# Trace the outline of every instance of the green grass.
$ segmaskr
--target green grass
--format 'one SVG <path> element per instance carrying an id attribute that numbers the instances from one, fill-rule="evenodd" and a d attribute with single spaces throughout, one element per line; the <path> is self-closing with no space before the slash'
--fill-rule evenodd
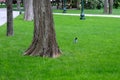
<path id="1" fill-rule="evenodd" d="M 120 19 L 116 18 L 110 18 L 86 17 L 86 20 L 79 20 L 79 17 L 73 16 L 54 16 L 57 39 L 59 46 L 63 54 L 60 57 L 52 59 L 53 58 L 30 57 L 32 56 L 23 56 L 24 51 L 27 49 L 30 44 L 32 40 L 33 32 L 33 22 L 27 22 L 23 20 L 23 16 L 20 16 L 14 20 L 14 36 L 12 37 L 6 37 L 6 25 L 1 26 L 0 29 L 0 80 L 119 80 L 120 70 L 120 27 L 119 23 Z M 78 42 L 75 44 L 73 41 L 75 37 L 78 37 Z"/>
<path id="2" fill-rule="evenodd" d="M 84 9 L 84 13 L 87 14 L 103 14 L 103 9 L 97 10 L 99 9 Z M 73 9 L 67 9 L 67 13 L 80 14 L 81 11 L 79 10 L 73 10 L 75 9 L 71 10 Z M 120 9 L 113 9 L 113 13 L 112 14 L 116 15 L 120 15 Z M 64 11 L 62 10 L 58 10 L 54 9 L 53 12 L 58 13 L 62 13 Z"/>

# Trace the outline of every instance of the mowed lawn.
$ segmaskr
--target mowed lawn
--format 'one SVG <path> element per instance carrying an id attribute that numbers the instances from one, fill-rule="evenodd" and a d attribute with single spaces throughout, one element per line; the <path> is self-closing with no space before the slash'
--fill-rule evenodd
<path id="1" fill-rule="evenodd" d="M 33 22 L 28 22 L 23 20 L 23 15 L 22 15 L 18 17 L 17 17 L 14 22 L 14 36 L 12 37 L 6 37 L 6 25 L 1 26 L 0 29 L 0 80 L 119 80 L 120 76 L 120 19 L 118 18 L 110 18 L 86 17 L 86 20 L 80 20 L 79 17 L 73 16 L 62 16 L 54 15 L 55 25 L 57 40 L 57 41 L 62 52 L 62 54 L 60 57 L 52 59 L 52 58 L 33 57 L 31 56 L 23 56 L 24 52 L 29 46 L 31 44 L 33 33 Z M 75 43 L 74 42 L 74 38 L 77 37 L 79 42 Z"/>

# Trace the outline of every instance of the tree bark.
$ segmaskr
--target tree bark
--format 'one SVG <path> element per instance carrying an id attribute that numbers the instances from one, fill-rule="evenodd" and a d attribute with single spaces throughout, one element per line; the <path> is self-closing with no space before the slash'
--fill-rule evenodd
<path id="1" fill-rule="evenodd" d="M 12 4 L 12 0 L 8 0 L 6 1 L 7 5 L 7 34 L 5 35 L 9 36 L 13 36 L 14 32 L 13 31 L 13 11 Z"/>
<path id="2" fill-rule="evenodd" d="M 46 57 L 56 57 L 60 55 L 61 54 L 57 43 L 56 41 L 56 37 L 54 27 L 53 17 L 51 7 L 50 0 L 35 0 L 33 1 L 34 15 L 34 33 L 33 40 L 31 45 L 28 49 L 27 51 L 26 49 L 25 55 L 39 56 Z"/>
<path id="3" fill-rule="evenodd" d="M 109 10 L 108 0 L 104 0 L 104 14 L 108 14 Z"/>
<path id="4" fill-rule="evenodd" d="M 19 14 L 23 13 L 21 11 L 21 7 L 20 3 L 21 5 L 21 0 L 17 0 L 17 8 L 19 12 Z"/>
<path id="5" fill-rule="evenodd" d="M 113 0 L 109 0 L 109 14 L 112 14 L 113 4 Z"/>
<path id="6" fill-rule="evenodd" d="M 25 0 L 24 3 L 24 10 L 25 8 L 24 19 L 27 21 L 32 21 L 33 19 L 33 15 L 34 17 L 33 12 L 33 0 Z"/>

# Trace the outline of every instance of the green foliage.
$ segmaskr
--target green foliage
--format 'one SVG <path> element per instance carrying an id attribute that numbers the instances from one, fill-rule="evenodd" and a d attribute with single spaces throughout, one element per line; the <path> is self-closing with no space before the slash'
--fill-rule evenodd
<path id="1" fill-rule="evenodd" d="M 118 9 L 120 5 L 120 0 L 114 0 L 114 6 L 113 4 L 114 8 Z"/>
<path id="2" fill-rule="evenodd" d="M 1 26 L 0 29 L 0 80 L 119 80 L 120 70 L 120 40 L 119 34 L 120 32 L 120 28 L 119 24 L 120 19 L 116 18 L 104 18 L 90 17 L 86 17 L 86 20 L 79 20 L 79 17 L 71 16 L 54 16 L 57 39 L 59 46 L 63 54 L 58 58 L 53 59 L 49 58 L 45 58 L 28 56 L 23 56 L 24 51 L 27 49 L 30 44 L 32 40 L 33 32 L 33 22 L 27 22 L 23 20 L 23 16 L 19 16 L 14 22 L 14 27 L 15 35 L 12 37 L 6 37 L 5 35 L 6 29 L 5 25 Z M 76 36 L 78 38 L 78 42 L 75 44 L 73 41 Z"/>
<path id="3" fill-rule="evenodd" d="M 0 8 L 6 8 L 6 5 L 0 5 Z"/>
<path id="4" fill-rule="evenodd" d="M 85 0 L 85 8 L 88 9 L 97 9 L 95 8 L 100 9 L 103 7 L 103 0 Z"/>

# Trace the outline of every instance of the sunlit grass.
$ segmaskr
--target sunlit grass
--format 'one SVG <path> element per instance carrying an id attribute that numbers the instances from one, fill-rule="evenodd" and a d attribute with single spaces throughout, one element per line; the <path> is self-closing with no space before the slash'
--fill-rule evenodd
<path id="1" fill-rule="evenodd" d="M 86 20 L 79 20 L 79 17 L 71 16 L 54 16 L 56 33 L 57 37 L 57 41 L 62 52 L 62 55 L 59 57 L 54 59 L 48 58 L 35 57 L 27 56 L 23 56 L 24 51 L 27 49 L 30 44 L 32 40 L 33 32 L 33 22 L 27 22 L 23 20 L 23 15 L 15 19 L 14 24 L 14 36 L 12 37 L 6 37 L 6 25 L 1 26 L 0 29 L 0 80 L 119 80 L 120 70 L 120 27 L 119 23 L 120 19 L 114 18 L 104 18 L 90 17 L 86 17 Z M 74 38 L 77 37 L 79 42 L 75 43 L 74 42 Z"/>

